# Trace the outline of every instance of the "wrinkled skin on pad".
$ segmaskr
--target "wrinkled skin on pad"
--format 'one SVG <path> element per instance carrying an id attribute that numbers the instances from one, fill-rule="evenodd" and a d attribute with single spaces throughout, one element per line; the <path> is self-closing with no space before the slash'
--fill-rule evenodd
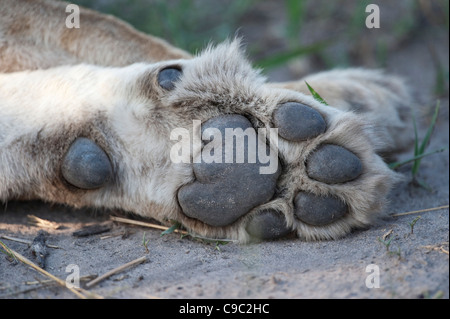
<path id="1" fill-rule="evenodd" d="M 217 128 L 221 133 L 223 141 L 210 141 L 209 143 L 222 142 L 222 163 L 207 163 L 202 159 L 201 163 L 193 163 L 193 169 L 196 181 L 181 188 L 178 193 L 178 200 L 184 214 L 188 216 L 199 220 L 209 225 L 218 227 L 230 225 L 255 207 L 267 202 L 272 198 L 275 192 L 277 179 L 281 170 L 281 166 L 278 162 L 276 173 L 271 174 L 261 174 L 260 167 L 268 165 L 261 163 L 257 155 L 255 163 L 248 162 L 249 153 L 248 141 L 245 139 L 244 148 L 245 152 L 244 163 L 236 163 L 236 152 L 239 147 L 235 142 L 232 147 L 234 156 L 232 163 L 226 163 L 224 139 L 226 135 L 225 128 L 233 129 L 240 128 L 244 130 L 249 128 L 253 129 L 251 123 L 244 117 L 240 115 L 222 115 L 208 121 L 202 125 L 202 132 L 209 128 Z M 259 143 L 258 147 L 269 148 L 266 144 Z M 271 161 L 278 161 L 278 157 L 274 156 Z"/>

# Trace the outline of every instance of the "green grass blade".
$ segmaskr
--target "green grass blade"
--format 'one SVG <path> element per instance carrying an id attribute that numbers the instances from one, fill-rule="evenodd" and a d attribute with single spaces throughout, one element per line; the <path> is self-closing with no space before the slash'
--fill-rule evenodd
<path id="1" fill-rule="evenodd" d="M 314 98 L 315 99 L 319 102 L 323 104 L 328 106 L 329 104 L 314 90 L 305 80 L 305 83 L 307 86 L 310 92 Z"/>
<path id="2" fill-rule="evenodd" d="M 302 22 L 304 18 L 304 10 L 305 0 L 285 0 L 286 9 L 286 13 L 288 17 L 288 23 L 286 28 L 287 36 L 291 43 L 295 43 L 298 37 L 301 27 Z"/>
<path id="3" fill-rule="evenodd" d="M 429 127 L 428 128 L 425 136 L 424 139 L 420 145 L 419 147 L 417 133 L 417 125 L 415 119 L 414 119 L 415 141 L 415 156 L 418 156 L 423 154 L 425 150 L 428 145 L 436 123 L 439 112 L 440 106 L 440 101 L 438 101 Z M 417 174 L 421 161 L 421 157 L 415 161 L 412 170 L 413 177 Z"/>
<path id="4" fill-rule="evenodd" d="M 330 41 L 322 41 L 306 46 L 300 46 L 296 48 L 277 54 L 272 55 L 267 58 L 262 59 L 256 62 L 255 64 L 257 68 L 268 69 L 276 67 L 285 64 L 291 60 L 300 56 L 312 54 L 317 53 L 321 51 L 329 45 Z"/>
<path id="5" fill-rule="evenodd" d="M 10 260 L 18 262 L 15 256 L 5 244 L 1 241 L 0 242 L 0 252 L 1 252 L 7 255 Z"/>
<path id="6" fill-rule="evenodd" d="M 436 106 L 430 125 L 427 130 L 427 132 L 423 141 L 419 149 L 420 152 L 423 153 L 425 149 L 428 145 L 436 123 L 439 112 L 440 106 L 440 102 L 438 99 Z"/>
<path id="7" fill-rule="evenodd" d="M 181 223 L 177 222 L 175 224 L 168 229 L 162 232 L 160 236 L 162 236 L 173 233 L 173 232 L 181 227 Z"/>
<path id="8" fill-rule="evenodd" d="M 434 191 L 433 190 L 431 187 L 422 180 L 417 178 L 414 179 L 414 183 L 416 183 L 416 184 L 430 192 Z"/>
<path id="9" fill-rule="evenodd" d="M 414 157 L 416 157 L 420 155 L 419 152 L 419 145 L 417 124 L 416 119 L 414 114 L 413 116 L 414 134 L 415 135 L 414 144 Z M 413 165 L 412 169 L 412 173 L 414 177 L 415 176 L 418 170 L 418 166 L 420 163 L 416 160 Z"/>
<path id="10" fill-rule="evenodd" d="M 404 161 L 395 162 L 388 164 L 389 168 L 393 169 L 394 170 L 404 165 L 422 158 L 438 153 L 442 152 L 448 149 L 448 147 L 444 147 L 430 152 L 415 156 L 411 158 Z"/>

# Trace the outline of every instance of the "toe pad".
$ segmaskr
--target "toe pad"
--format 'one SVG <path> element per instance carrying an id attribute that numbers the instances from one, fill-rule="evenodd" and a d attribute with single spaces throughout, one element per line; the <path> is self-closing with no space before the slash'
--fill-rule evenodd
<path id="1" fill-rule="evenodd" d="M 174 89 L 175 88 L 175 84 L 180 78 L 182 74 L 181 70 L 177 68 L 171 67 L 172 68 L 167 68 L 160 71 L 158 75 L 158 79 L 157 79 L 160 86 L 166 90 L 170 91 Z"/>
<path id="2" fill-rule="evenodd" d="M 291 230 L 287 228 L 285 219 L 283 215 L 273 210 L 265 210 L 254 216 L 247 225 L 246 229 L 249 234 L 254 238 L 262 240 L 271 240 L 281 238 L 287 235 Z"/>
<path id="3" fill-rule="evenodd" d="M 287 103 L 281 104 L 274 114 L 274 124 L 277 129 L 280 136 L 290 141 L 303 141 L 318 136 L 326 131 L 327 126 L 325 121 L 319 112 L 306 105 L 294 102 L 289 102 Z"/>
<path id="4" fill-rule="evenodd" d="M 295 197 L 294 204 L 294 212 L 296 217 L 307 224 L 317 226 L 321 226 L 332 223 L 346 214 L 347 210 L 347 205 L 339 199 L 330 196 L 326 197 L 321 197 L 309 193 L 301 192 Z"/>
<path id="5" fill-rule="evenodd" d="M 356 179 L 362 172 L 362 164 L 359 158 L 355 154 L 340 146 L 329 144 L 322 145 L 310 155 L 307 161 L 307 173 L 310 178 L 328 184 L 343 183 Z"/>

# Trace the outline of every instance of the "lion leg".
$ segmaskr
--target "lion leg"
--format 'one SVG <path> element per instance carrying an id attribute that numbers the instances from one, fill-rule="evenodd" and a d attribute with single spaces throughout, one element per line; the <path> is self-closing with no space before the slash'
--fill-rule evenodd
<path id="1" fill-rule="evenodd" d="M 129 114 L 138 110 L 126 108 L 133 104 L 128 100 L 134 88 L 129 86 L 143 70 L 137 64 L 126 68 L 106 68 L 89 65 L 78 65 L 39 70 L 0 74 L 0 200 L 5 201 L 17 198 L 37 198 L 46 201 L 66 204 L 77 207 L 89 206 L 94 207 L 136 209 L 136 206 L 126 207 L 130 201 L 126 195 L 133 184 L 124 182 L 127 178 L 121 172 L 142 171 L 141 166 L 152 160 L 152 155 L 147 156 L 134 166 L 131 154 L 122 146 L 128 134 L 135 139 L 144 134 L 144 130 L 131 133 L 123 128 L 129 127 L 132 131 L 134 117 Z M 152 199 L 141 200 L 151 206 Z"/>
<path id="2" fill-rule="evenodd" d="M 43 69 L 62 65 L 84 63 L 106 66 L 124 66 L 138 62 L 150 62 L 191 57 L 188 53 L 171 45 L 162 39 L 139 32 L 130 25 L 114 17 L 80 7 L 80 28 L 68 28 L 65 23 L 69 13 L 65 13 L 68 3 L 61 1 L 37 0 L 33 1 L 17 0 L 4 0 L 1 5 L 0 36 L 0 72 L 13 72 L 25 70 Z"/>

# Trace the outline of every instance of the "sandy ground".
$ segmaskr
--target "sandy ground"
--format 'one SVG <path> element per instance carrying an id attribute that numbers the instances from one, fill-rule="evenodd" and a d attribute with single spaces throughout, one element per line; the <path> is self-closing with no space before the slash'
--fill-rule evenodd
<path id="1" fill-rule="evenodd" d="M 71 264 L 77 266 L 81 276 L 101 275 L 112 269 L 145 255 L 148 260 L 102 282 L 88 290 L 109 298 L 369 298 L 449 298 L 449 208 L 424 213 L 388 218 L 378 225 L 367 230 L 359 230 L 339 241 L 306 242 L 290 239 L 247 245 L 232 244 L 218 245 L 174 234 L 161 236 L 160 230 L 109 222 L 109 216 L 118 212 L 77 211 L 57 205 L 53 206 L 39 202 L 9 202 L 0 207 L 0 236 L 5 235 L 32 240 L 41 228 L 28 224 L 26 215 L 31 214 L 60 224 L 60 229 L 45 229 L 49 234 L 48 243 L 59 246 L 57 250 L 49 247 L 45 270 L 64 280 L 71 274 L 65 268 Z M 399 48 L 387 58 L 386 70 L 406 77 L 426 106 L 434 104 L 433 92 L 436 74 L 427 44 L 432 43 L 448 73 L 448 34 L 423 31 Z M 433 190 L 429 191 L 411 184 L 411 166 L 405 166 L 400 171 L 405 178 L 392 193 L 388 212 L 392 214 L 449 205 L 449 156 L 447 151 L 423 159 L 419 175 Z M 65 288 L 43 283 L 31 285 L 27 281 L 42 281 L 48 279 L 23 264 L 9 262 L 4 254 L 0 254 L 0 298 L 77 298 Z M 449 146 L 448 95 L 441 99 L 442 106 L 438 124 L 428 150 Z M 84 226 L 106 222 L 112 229 L 106 233 L 85 237 L 75 237 L 72 233 Z M 35 260 L 27 245 L 8 240 L 0 239 L 8 246 L 30 259 Z M 287 80 L 293 77 L 292 72 L 285 67 L 269 73 L 270 79 Z M 369 279 L 379 271 L 379 288 L 369 288 L 366 283 L 375 283 Z M 424 114 L 419 136 L 423 136 L 427 123 L 427 113 L 422 106 L 420 113 Z M 386 240 L 392 239 L 389 250 L 378 240 L 390 232 Z M 412 233 L 410 223 L 419 216 Z M 411 150 L 400 157 L 407 158 L 411 156 Z M 144 236 L 147 243 L 147 250 L 142 243 Z"/>

